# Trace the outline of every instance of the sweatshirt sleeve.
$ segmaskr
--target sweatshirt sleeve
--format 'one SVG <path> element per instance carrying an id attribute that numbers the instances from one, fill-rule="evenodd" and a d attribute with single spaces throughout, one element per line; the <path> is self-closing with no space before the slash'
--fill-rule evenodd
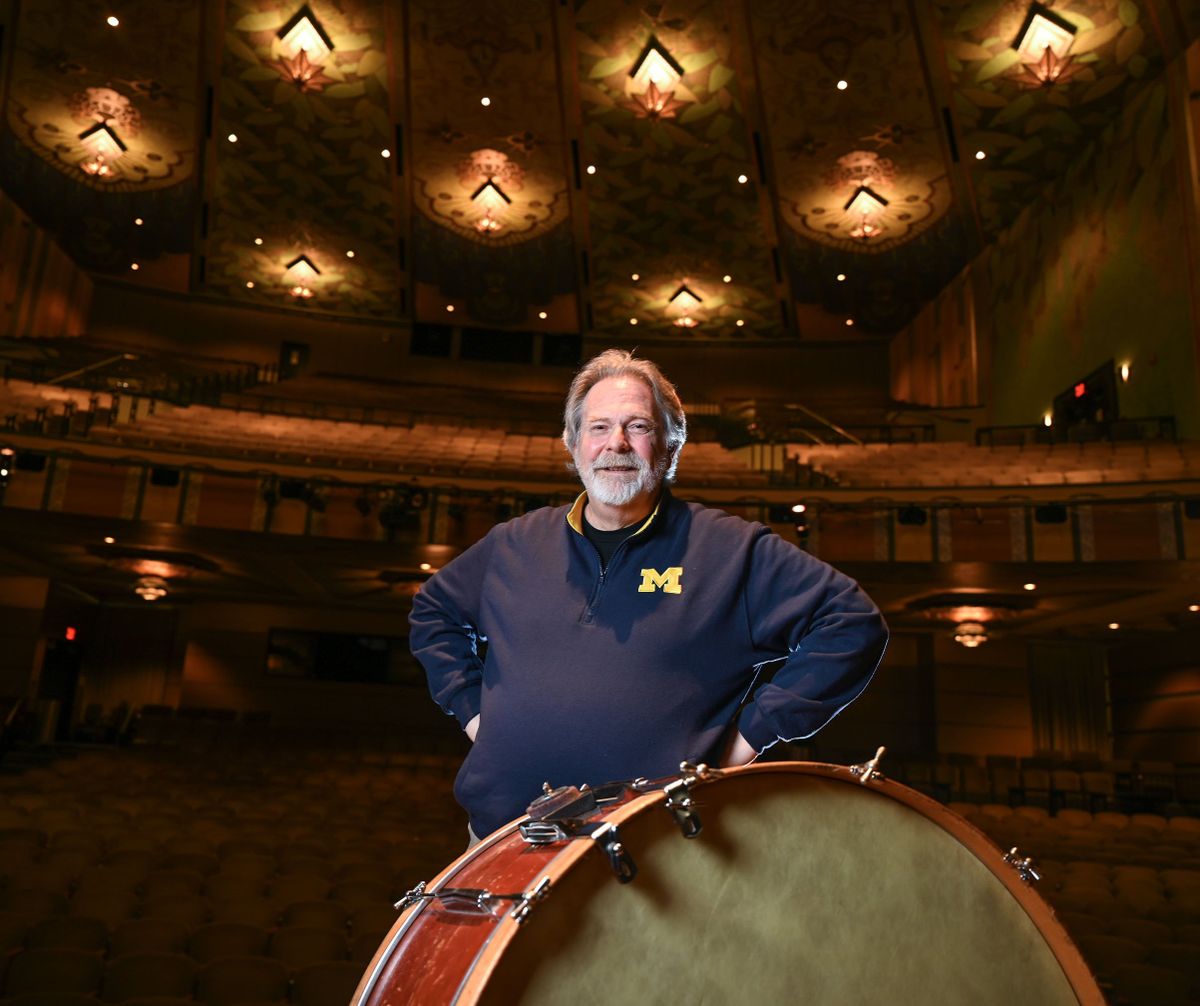
<path id="1" fill-rule="evenodd" d="M 410 617 L 410 649 L 425 670 L 430 691 L 435 701 L 447 714 L 455 716 L 464 728 L 480 710 L 483 664 L 478 651 L 480 598 L 495 536 L 494 530 L 431 577 L 414 597 Z"/>
<path id="2" fill-rule="evenodd" d="M 739 733 L 759 753 L 780 740 L 796 740 L 814 735 L 863 691 L 883 656 L 889 634 L 881 612 L 855 581 L 764 528 L 751 549 L 744 600 L 751 637 L 756 650 L 787 655 L 771 679 L 758 686 L 738 720 Z"/>

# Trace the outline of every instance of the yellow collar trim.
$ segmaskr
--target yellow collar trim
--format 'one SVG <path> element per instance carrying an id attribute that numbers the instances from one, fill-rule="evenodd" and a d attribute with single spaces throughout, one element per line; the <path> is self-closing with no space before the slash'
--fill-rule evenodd
<path id="1" fill-rule="evenodd" d="M 583 515 L 587 499 L 587 494 L 585 490 L 579 494 L 567 516 L 567 521 L 573 530 L 582 535 L 583 531 Z M 660 493 L 660 497 L 653 510 L 643 523 L 633 534 L 636 535 L 642 533 L 654 519 L 658 512 L 662 502 L 664 494 Z"/>

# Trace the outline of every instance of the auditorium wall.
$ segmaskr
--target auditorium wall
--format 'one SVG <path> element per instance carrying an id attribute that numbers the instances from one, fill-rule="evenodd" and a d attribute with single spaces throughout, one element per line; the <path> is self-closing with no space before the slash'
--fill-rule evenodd
<path id="1" fill-rule="evenodd" d="M 410 734 L 418 745 L 431 740 L 440 745 L 457 742 L 457 723 L 432 704 L 424 687 L 308 680 L 267 675 L 268 636 L 272 628 L 399 637 L 407 636 L 407 620 L 402 612 L 343 610 L 321 606 L 215 603 L 192 604 L 182 615 L 180 629 L 185 649 L 178 699 L 180 707 L 219 708 L 270 713 L 272 722 L 305 724 L 314 726 L 393 725 L 400 740 Z"/>
<path id="2" fill-rule="evenodd" d="M 1181 436 L 1200 437 L 1200 400 L 1196 353 L 1197 318 L 1194 283 L 1200 267 L 1184 62 L 1180 59 L 1159 79 L 1133 94 L 1123 113 L 1098 137 L 1081 136 L 1076 163 L 1010 226 L 892 342 L 892 391 L 899 398 L 925 405 L 970 404 L 967 362 L 977 356 L 981 394 L 993 424 L 1037 424 L 1058 394 L 1108 361 L 1130 364 L 1131 380 L 1119 388 L 1120 410 L 1124 416 L 1175 415 Z"/>
<path id="3" fill-rule="evenodd" d="M 42 630 L 42 616 L 50 582 L 43 577 L 25 576 L 0 576 L 0 699 L 13 698 L 26 695 L 30 682 L 40 668 L 44 649 Z"/>
<path id="4" fill-rule="evenodd" d="M 1136 760 L 1166 761 L 1195 765 L 1200 762 L 1200 631 L 1193 629 L 1136 641 L 1112 648 L 1108 656 L 1115 757 Z"/>

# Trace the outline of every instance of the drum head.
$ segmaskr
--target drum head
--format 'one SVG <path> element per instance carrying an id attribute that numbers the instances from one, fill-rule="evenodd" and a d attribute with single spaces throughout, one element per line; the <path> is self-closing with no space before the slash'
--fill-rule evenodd
<path id="1" fill-rule="evenodd" d="M 762 766 L 695 789 L 704 828 L 698 839 L 685 840 L 662 804 L 614 812 L 613 818 L 640 870 L 636 880 L 625 885 L 614 882 L 605 857 L 589 847 L 554 881 L 551 895 L 535 907 L 525 925 L 498 934 L 463 987 L 460 1002 L 536 1006 L 628 1003 L 891 1004 L 959 1003 L 1030 1006 L 1102 1001 L 1075 950 L 1041 901 L 1023 891 L 1019 880 L 985 839 L 938 805 L 891 783 L 904 798 L 826 774 Z"/>

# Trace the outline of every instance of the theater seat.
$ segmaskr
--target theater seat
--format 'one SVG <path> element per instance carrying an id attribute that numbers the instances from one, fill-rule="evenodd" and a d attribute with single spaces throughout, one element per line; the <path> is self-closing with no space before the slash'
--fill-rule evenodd
<path id="1" fill-rule="evenodd" d="M 362 974 L 362 968 L 356 963 L 338 962 L 334 963 L 320 963 L 301 968 L 295 972 L 292 1001 L 299 1006 L 345 1006 L 352 998 Z"/>
<path id="2" fill-rule="evenodd" d="M 42 994 L 91 995 L 99 989 L 105 966 L 98 955 L 87 951 L 67 949 L 33 949 L 19 953 L 10 960 L 4 984 L 4 996 L 11 997 L 35 993 Z"/>
<path id="3" fill-rule="evenodd" d="M 1192 1001 L 1188 994 L 1188 983 L 1183 975 L 1165 968 L 1144 964 L 1119 964 L 1112 967 L 1109 975 L 1119 997 L 1119 1002 L 1135 1006 L 1183 1006 Z"/>
<path id="4" fill-rule="evenodd" d="M 201 968 L 196 983 L 196 998 L 209 1006 L 240 1006 L 251 1003 L 278 1002 L 286 998 L 289 984 L 288 969 L 280 961 L 264 957 L 248 956 L 213 960 Z M 346 1006 L 347 999 L 338 1006 Z"/>
<path id="5" fill-rule="evenodd" d="M 196 964 L 190 957 L 180 954 L 156 953 L 127 954 L 109 961 L 104 980 L 102 998 L 109 1003 L 123 1003 L 130 999 L 154 996 L 163 996 L 185 998 L 191 995 L 196 971 Z"/>

